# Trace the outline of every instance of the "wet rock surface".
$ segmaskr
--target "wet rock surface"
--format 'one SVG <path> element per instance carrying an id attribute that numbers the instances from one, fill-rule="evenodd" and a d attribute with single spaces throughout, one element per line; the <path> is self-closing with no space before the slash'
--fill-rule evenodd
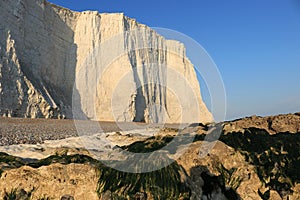
<path id="1" fill-rule="evenodd" d="M 124 163 L 124 169 L 141 163 L 150 168 L 162 163 L 172 161 L 170 164 L 160 169 L 145 173 L 134 173 L 124 172 L 108 167 L 101 160 L 95 158 L 93 154 L 84 149 L 65 147 L 60 149 L 55 147 L 57 152 L 40 159 L 26 159 L 26 157 L 17 157 L 4 153 L 0 153 L 0 196 L 19 195 L 33 199 L 44 197 L 60 199 L 65 195 L 71 195 L 67 198 L 82 199 L 194 199 L 230 199 L 296 200 L 300 199 L 300 175 L 298 170 L 299 162 L 300 133 L 291 128 L 291 132 L 279 132 L 273 133 L 261 127 L 250 127 L 257 121 L 251 122 L 246 117 L 247 125 L 241 123 L 238 130 L 228 132 L 226 124 L 235 122 L 226 122 L 219 138 L 205 136 L 216 133 L 209 131 L 216 125 L 193 125 L 183 130 L 179 130 L 175 128 L 165 128 L 155 134 L 141 137 L 137 134 L 122 132 L 115 132 L 105 138 L 115 142 L 109 148 L 115 149 L 116 146 L 124 150 L 136 153 L 141 152 L 150 154 L 150 159 L 145 159 L 143 154 L 135 154 Z M 277 124 L 284 124 L 290 119 L 298 119 L 293 115 L 281 115 L 279 116 L 260 118 L 263 124 L 271 118 L 275 120 Z M 110 153 L 111 162 L 117 161 L 119 158 Z M 209 146 L 213 147 L 209 152 L 204 151 Z M 168 145 L 172 146 L 165 150 L 160 150 Z M 177 153 L 181 153 L 179 157 L 175 158 Z M 176 137 L 181 134 L 185 137 Z M 174 140 L 177 145 L 173 145 Z M 64 143 L 59 144 L 63 147 Z"/>

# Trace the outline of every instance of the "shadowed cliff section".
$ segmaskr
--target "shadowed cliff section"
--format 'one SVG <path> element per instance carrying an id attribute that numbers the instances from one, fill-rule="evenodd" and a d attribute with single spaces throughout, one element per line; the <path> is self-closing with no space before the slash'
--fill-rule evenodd
<path id="1" fill-rule="evenodd" d="M 0 45 L 1 49 L 0 56 L 0 72 L 1 76 L 0 80 L 1 84 L 0 88 L 2 92 L 0 99 L 0 114 L 5 116 L 14 117 L 45 118 L 64 118 L 66 114 L 71 119 L 69 110 L 71 105 L 72 93 L 66 93 L 66 91 L 72 91 L 75 78 L 75 74 L 77 46 L 74 42 L 74 32 L 64 17 L 67 16 L 71 19 L 73 19 L 71 12 L 55 6 L 44 1 L 39 1 L 29 0 L 27 1 L 1 1 L 0 11 L 1 15 L 0 30 L 1 36 Z M 8 73 L 8 71 L 17 71 L 17 73 Z M 12 93 L 8 96 L 4 93 Z M 9 85 L 13 88 L 8 87 Z"/>

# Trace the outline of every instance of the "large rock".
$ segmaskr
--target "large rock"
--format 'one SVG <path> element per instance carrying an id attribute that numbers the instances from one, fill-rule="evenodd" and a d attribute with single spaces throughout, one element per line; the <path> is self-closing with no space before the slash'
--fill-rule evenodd
<path id="1" fill-rule="evenodd" d="M 137 22 L 121 14 L 101 14 L 92 11 L 80 12 L 75 12 L 54 5 L 42 0 L 26 0 L 10 1 L 0 0 L 0 9 L 0 114 L 15 117 L 42 117 L 55 118 L 60 117 L 115 121 L 176 122 L 189 122 L 193 121 L 208 122 L 213 120 L 201 98 L 199 85 L 193 65 L 185 56 L 185 47 L 180 42 L 167 40 L 148 27 Z"/>
<path id="2" fill-rule="evenodd" d="M 11 169 L 8 173 L 4 172 L 5 180 L 1 180 L 0 185 L 1 190 L 0 193 L 2 199 L 4 195 L 5 190 L 8 194 L 15 189 L 22 189 L 27 192 L 31 191 L 34 192 L 33 199 L 49 198 L 66 200 L 79 199 L 99 199 L 96 192 L 97 182 L 98 178 L 96 172 L 94 168 L 88 165 L 82 164 L 73 164 L 69 165 L 53 164 L 54 165 L 39 167 L 41 168 L 36 169 L 26 166 L 16 169 Z M 64 194 L 72 194 L 72 196 Z M 73 195 L 76 198 L 72 198 Z"/>
<path id="3" fill-rule="evenodd" d="M 253 127 L 254 128 L 262 129 L 266 130 L 269 134 L 276 134 L 282 132 L 296 133 L 300 132 L 300 117 L 299 113 L 294 113 L 296 114 L 284 114 L 273 116 L 259 117 L 261 116 L 253 116 L 235 120 L 234 121 L 226 122 L 224 124 L 224 131 L 226 135 L 226 133 L 235 132 L 244 132 L 245 129 Z"/>
<path id="4" fill-rule="evenodd" d="M 214 141 L 214 132 L 209 130 L 213 125 L 196 124 L 181 131 L 173 128 L 166 128 L 155 133 L 149 129 L 111 132 L 98 134 L 89 137 L 91 142 L 98 141 L 97 152 L 87 150 L 82 142 L 87 140 L 83 138 L 75 137 L 32 145 L 27 144 L 4 146 L 0 148 L 0 198 L 15 193 L 23 199 L 31 195 L 32 199 L 40 199 L 46 197 L 57 199 L 99 199 L 107 200 L 119 198 L 126 199 L 179 199 L 228 199 L 232 200 L 237 199 L 251 200 L 256 199 L 281 199 L 300 200 L 300 175 L 299 171 L 300 145 L 300 132 L 294 132 L 295 124 L 299 122 L 299 114 L 289 114 L 261 118 L 257 117 L 247 118 L 225 123 L 223 132 L 218 141 Z M 119 171 L 106 166 L 100 161 L 123 161 L 121 165 L 123 170 L 133 167 L 139 168 L 143 166 L 147 169 L 174 161 L 160 170 L 152 171 L 148 173 L 132 173 Z M 291 131 L 279 132 L 274 128 L 276 134 L 257 126 L 264 126 L 270 120 L 275 124 L 283 124 L 282 127 Z M 43 125 L 45 120 L 38 119 L 30 125 L 34 130 L 38 130 L 37 124 Z M 135 154 L 124 160 L 124 155 L 129 151 Z M 57 127 L 58 122 L 64 123 L 66 127 L 66 120 L 62 121 L 53 120 Z M 283 125 L 290 122 L 290 129 Z M 16 122 L 21 119 L 5 119 Z M 14 130 L 21 131 L 16 126 Z M 118 151 L 120 146 L 124 151 Z M 208 153 L 209 147 L 213 147 Z M 20 121 L 31 121 L 26 119 Z M 144 159 L 146 155 L 148 159 Z"/>

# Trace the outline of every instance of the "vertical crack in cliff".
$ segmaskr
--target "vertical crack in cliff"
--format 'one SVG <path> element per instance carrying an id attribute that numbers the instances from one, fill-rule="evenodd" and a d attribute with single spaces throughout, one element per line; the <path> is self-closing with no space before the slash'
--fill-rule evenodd
<path id="1" fill-rule="evenodd" d="M 132 94 L 134 95 L 134 103 L 132 106 L 135 107 L 130 109 L 134 111 L 134 113 L 132 113 L 134 122 L 145 122 L 145 117 L 146 101 L 144 96 L 140 79 L 137 71 L 136 60 L 136 55 L 135 51 L 129 51 L 128 55 L 129 55 L 130 62 L 132 66 L 132 71 L 136 87 L 136 94 Z"/>
<path id="2" fill-rule="evenodd" d="M 167 89 L 166 85 L 167 67 L 167 54 L 166 45 L 160 36 L 154 31 L 149 28 L 141 29 L 136 27 L 135 21 L 125 18 L 124 21 L 125 38 L 124 45 L 128 52 L 128 57 L 133 71 L 133 75 L 136 86 L 136 91 L 134 104 L 132 104 L 135 108 L 135 121 L 142 121 L 156 123 L 160 123 L 165 122 L 167 114 L 169 118 L 167 111 Z"/>

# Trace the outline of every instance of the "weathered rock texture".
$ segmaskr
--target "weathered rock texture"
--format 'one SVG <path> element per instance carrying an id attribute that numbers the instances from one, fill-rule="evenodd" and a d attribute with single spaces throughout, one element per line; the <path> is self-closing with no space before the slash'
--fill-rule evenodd
<path id="1" fill-rule="evenodd" d="M 257 116 L 253 116 L 235 120 L 234 121 L 226 122 L 224 124 L 224 131 L 225 133 L 234 132 L 243 132 L 245 128 L 246 129 L 252 127 L 266 130 L 269 134 L 276 134 L 282 132 L 296 133 L 300 132 L 300 116 L 299 112 L 294 114 L 284 114 L 280 115 L 263 117 Z"/>
<path id="2" fill-rule="evenodd" d="M 257 118 L 239 119 L 240 123 L 244 120 L 245 124 L 236 125 L 237 131 L 224 130 L 218 141 L 203 139 L 214 132 L 208 131 L 213 125 L 190 126 L 178 133 L 178 129 L 168 128 L 149 134 L 150 128 L 139 133 L 134 130 L 99 134 L 104 137 L 97 135 L 92 139 L 106 144 L 100 152 L 103 161 L 95 160 L 96 155 L 86 149 L 79 143 L 82 138 L 69 138 L 65 140 L 49 141 L 44 144 L 28 145 L 4 146 L 0 148 L 0 199 L 15 193 L 21 197 L 13 199 L 42 199 L 47 197 L 51 199 L 101 199 L 105 200 L 120 199 L 143 199 L 147 200 L 158 199 L 187 199 L 196 200 L 203 199 L 254 200 L 258 199 L 267 200 L 300 200 L 300 174 L 299 170 L 300 146 L 300 132 L 294 132 L 292 124 L 290 131 L 271 133 L 261 127 L 256 127 Z M 120 147 L 124 150 L 136 153 L 150 153 L 149 159 L 140 159 L 144 156 L 139 154 L 129 157 L 124 163 L 125 167 L 142 163 L 147 166 L 156 166 L 160 163 L 172 159 L 173 163 L 161 169 L 147 173 L 133 173 L 121 172 L 106 166 L 101 162 L 109 159 L 113 161 L 120 160 L 119 153 L 116 147 Z M 294 121 L 290 124 L 300 123 L 299 114 L 289 114 L 269 117 L 259 117 L 261 124 L 265 124 L 270 119 L 275 120 L 277 124 L 284 124 L 288 121 Z M 211 151 L 205 154 L 206 147 L 211 145 L 215 143 Z M 185 144 L 191 136 L 193 139 L 190 145 Z M 161 149 L 167 145 L 171 145 L 168 151 Z M 175 153 L 183 153 L 174 161 Z M 46 120 L 33 119 L 41 124 Z M 185 139 L 178 139 L 177 135 L 184 135 Z M 109 153 L 104 149 L 111 149 L 115 151 Z M 225 122 L 225 126 L 233 122 Z M 9 119 L 13 122 L 17 119 Z"/>
<path id="3" fill-rule="evenodd" d="M 97 120 L 122 121 L 171 122 L 185 122 L 196 121 L 207 122 L 212 121 L 212 117 L 201 99 L 199 85 L 192 63 L 186 58 L 184 46 L 179 42 L 166 40 L 148 27 L 137 22 L 121 14 L 101 14 L 92 11 L 82 12 L 74 12 L 54 5 L 42 0 L 24 0 L 12 1 L 0 0 L 0 114 L 13 117 L 78 118 L 85 118 Z M 75 114 L 72 110 L 72 101 Z M 188 111 L 188 115 L 183 114 Z"/>
<path id="4" fill-rule="evenodd" d="M 95 190 L 97 186 L 97 177 L 96 170 L 92 166 L 81 164 L 72 164 L 68 165 L 56 164 L 52 164 L 54 165 L 41 167 L 36 169 L 26 166 L 18 169 L 14 169 L 11 171 L 12 173 L 7 174 L 7 180 L 9 180 L 9 187 L 3 186 L 8 184 L 2 181 L 1 180 L 0 187 L 6 187 L 5 191 L 10 194 L 15 188 L 22 189 L 27 192 L 34 191 L 34 195 L 31 195 L 31 199 L 39 199 L 43 198 L 50 197 L 54 199 L 63 199 L 62 197 L 67 195 L 71 195 L 77 199 L 99 199 Z M 19 198 L 15 199 L 26 199 L 24 194 Z M 20 188 L 21 185 L 26 187 Z M 0 191 L 1 195 L 4 191 Z M 23 184 L 24 183 L 30 183 L 28 184 Z"/>

